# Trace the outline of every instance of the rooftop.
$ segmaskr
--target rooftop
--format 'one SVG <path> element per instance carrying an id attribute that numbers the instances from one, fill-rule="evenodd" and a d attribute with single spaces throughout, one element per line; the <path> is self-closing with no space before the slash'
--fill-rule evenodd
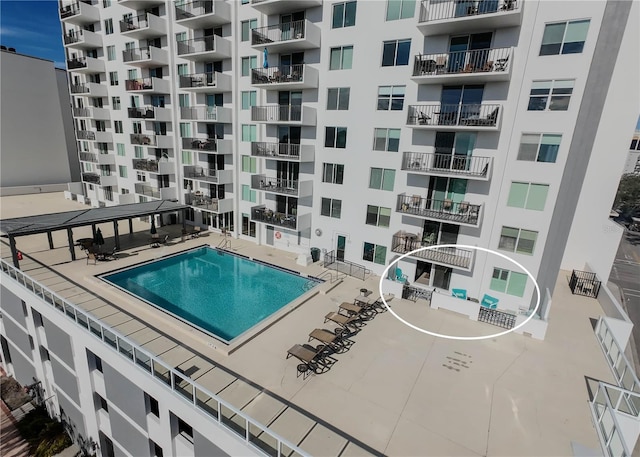
<path id="1" fill-rule="evenodd" d="M 190 379 L 214 393 L 312 455 L 328 456 L 373 454 L 402 455 L 532 455 L 573 455 L 572 443 L 599 451 L 600 447 L 590 414 L 585 376 L 616 384 L 595 337 L 591 320 L 604 314 L 597 300 L 571 294 L 565 277 L 571 272 L 559 273 L 545 342 L 514 334 L 481 341 L 455 341 L 432 337 L 406 327 L 389 313 L 380 313 L 351 338 L 353 343 L 347 352 L 333 355 L 335 362 L 326 373 L 297 377 L 297 361 L 285 358 L 287 350 L 296 343 L 306 343 L 312 329 L 334 327 L 323 323 L 323 316 L 344 301 L 352 301 L 363 286 L 377 294 L 379 278 L 372 276 L 363 281 L 348 277 L 326 293 L 319 293 L 226 357 L 214 348 L 219 342 L 96 279 L 95 275 L 201 245 L 217 246 L 223 237 L 213 232 L 192 240 L 170 239 L 168 244 L 154 249 L 144 242 L 148 237 L 149 223 L 134 221 L 134 236 L 128 236 L 118 260 L 86 266 L 84 256 L 70 262 L 65 231 L 53 233 L 55 249 L 50 251 L 46 235 L 29 235 L 17 238 L 17 246 L 24 254 L 20 269 L 167 363 L 189 374 Z M 494 333 L 500 329 L 446 311 L 429 309 L 426 301 L 413 302 L 396 298 L 390 303 L 398 314 L 417 325 L 443 334 L 473 335 Z M 0 198 L 1 219 L 87 208 L 56 193 Z M 317 277 L 325 271 L 318 263 L 305 267 L 297 266 L 295 255 L 233 238 L 230 250 Z M 113 224 L 100 225 L 108 247 L 113 244 Z M 91 237 L 91 226 L 74 228 L 74 238 Z M 2 258 L 11 264 L 7 239 L 0 240 Z M 179 235 L 181 225 L 158 228 Z"/>

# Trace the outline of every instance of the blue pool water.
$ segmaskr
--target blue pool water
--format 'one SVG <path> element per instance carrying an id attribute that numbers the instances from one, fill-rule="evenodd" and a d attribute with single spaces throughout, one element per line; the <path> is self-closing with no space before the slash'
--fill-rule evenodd
<path id="1" fill-rule="evenodd" d="M 102 276 L 103 279 L 156 306 L 226 341 L 232 340 L 293 300 L 305 293 L 319 282 L 286 271 L 207 247 L 203 247 L 136 267 Z"/>

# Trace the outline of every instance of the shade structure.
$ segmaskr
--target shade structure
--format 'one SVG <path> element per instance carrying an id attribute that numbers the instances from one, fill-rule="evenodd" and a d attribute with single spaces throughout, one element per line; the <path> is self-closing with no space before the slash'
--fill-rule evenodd
<path id="1" fill-rule="evenodd" d="M 266 47 L 265 47 L 263 51 L 263 68 L 269 68 L 268 59 L 268 51 Z"/>

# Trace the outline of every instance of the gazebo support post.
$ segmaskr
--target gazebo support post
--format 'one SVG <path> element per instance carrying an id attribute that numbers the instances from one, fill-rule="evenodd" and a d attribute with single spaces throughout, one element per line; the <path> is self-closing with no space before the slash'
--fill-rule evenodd
<path id="1" fill-rule="evenodd" d="M 20 268 L 18 258 L 16 246 L 15 237 L 9 235 L 9 239 L 12 256 L 14 266 L 19 269 Z"/>
<path id="2" fill-rule="evenodd" d="M 52 236 L 52 232 L 50 231 L 48 232 L 47 233 L 48 240 L 49 244 L 49 247 L 50 249 L 54 249 L 53 239 Z"/>
<path id="3" fill-rule="evenodd" d="M 94 240 L 96 236 L 96 224 L 93 224 L 91 225 L 92 229 L 92 233 Z"/>
<path id="4" fill-rule="evenodd" d="M 118 221 L 116 220 L 113 221 L 114 231 L 114 236 L 115 246 L 116 250 L 120 250 L 120 244 L 118 226 Z"/>
<path id="5" fill-rule="evenodd" d="M 129 226 L 129 230 L 130 234 L 133 234 L 133 223 L 131 218 L 129 218 L 128 221 Z"/>
<path id="6" fill-rule="evenodd" d="M 72 229 L 71 228 L 67 228 L 67 232 L 68 238 L 69 248 L 71 255 L 72 262 L 76 260 L 76 258 L 75 250 L 74 246 Z"/>

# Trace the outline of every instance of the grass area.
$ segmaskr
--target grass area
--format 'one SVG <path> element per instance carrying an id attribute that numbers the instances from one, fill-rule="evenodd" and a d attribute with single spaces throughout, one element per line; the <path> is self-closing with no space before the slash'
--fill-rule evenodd
<path id="1" fill-rule="evenodd" d="M 43 406 L 38 406 L 27 414 L 17 425 L 18 430 L 22 436 L 30 445 L 30 454 L 36 457 L 50 457 L 59 453 L 72 444 L 71 440 L 65 431 L 64 426 L 61 422 L 49 418 L 46 408 Z"/>
<path id="2" fill-rule="evenodd" d="M 0 379 L 0 396 L 10 410 L 14 410 L 18 408 L 32 400 L 31 396 L 27 394 L 22 386 L 12 377 L 2 376 Z"/>

